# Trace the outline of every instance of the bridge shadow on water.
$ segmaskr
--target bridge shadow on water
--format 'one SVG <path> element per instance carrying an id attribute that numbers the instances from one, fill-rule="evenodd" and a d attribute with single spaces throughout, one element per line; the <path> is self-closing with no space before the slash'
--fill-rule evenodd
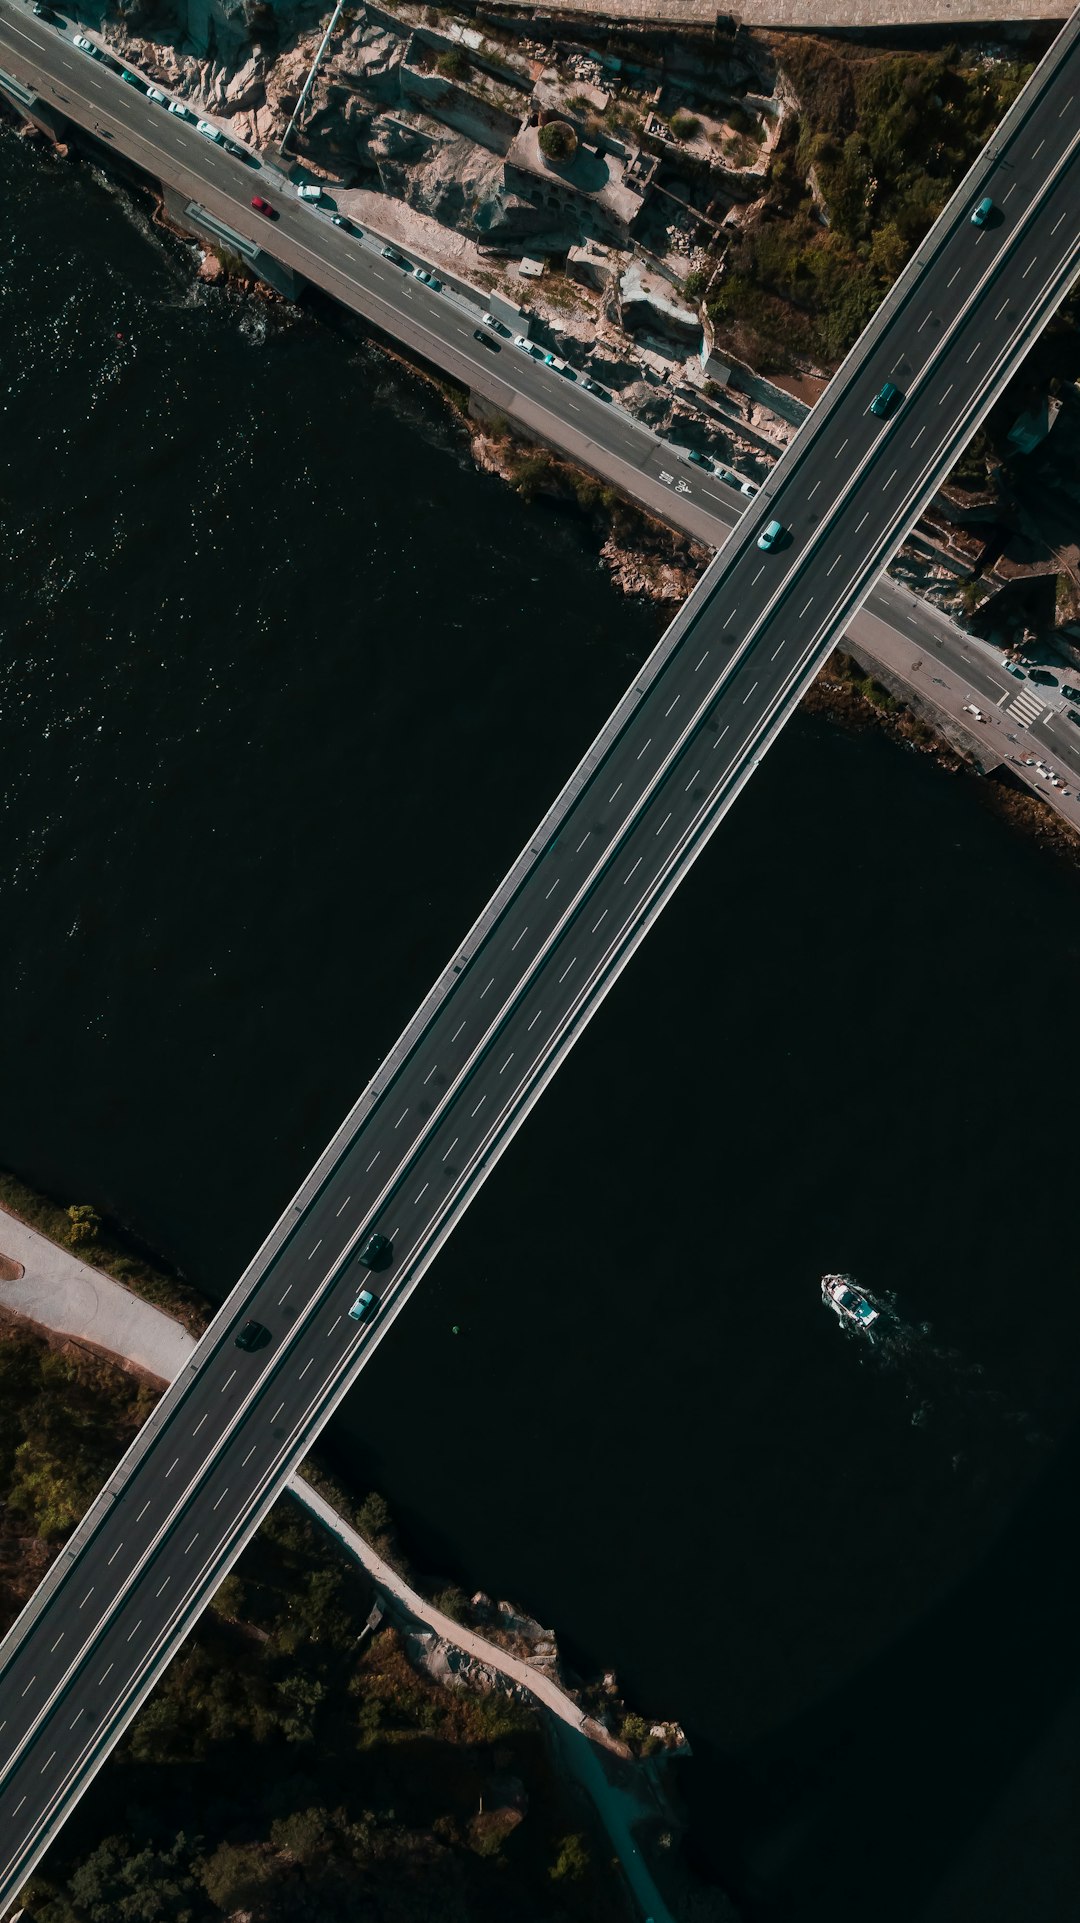
<path id="1" fill-rule="evenodd" d="M 1075 1687 L 1080 1669 L 1080 1644 L 1076 1638 L 1075 1519 L 1080 1501 L 1080 1431 L 1073 1427 L 1044 1475 L 1026 1495 L 993 1547 L 936 1609 L 842 1688 L 766 1738 L 735 1755 L 698 1743 L 684 1786 L 690 1804 L 691 1848 L 701 1872 L 724 1883 L 749 1923 L 868 1923 L 913 1923 Z M 1032 1883 L 1039 1877 L 1038 1840 L 1020 1828 L 1017 1843 L 1032 1859 L 1019 1870 Z"/>

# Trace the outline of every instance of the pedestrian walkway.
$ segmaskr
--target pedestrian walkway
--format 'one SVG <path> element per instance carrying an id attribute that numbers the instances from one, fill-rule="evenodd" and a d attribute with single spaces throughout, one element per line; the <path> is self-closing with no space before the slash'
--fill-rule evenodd
<path id="1" fill-rule="evenodd" d="M 446 1616 L 423 1597 L 298 1473 L 288 1483 L 289 1491 L 362 1567 L 399 1613 L 431 1630 L 442 1641 L 529 1694 L 539 1706 L 555 1718 L 576 1780 L 592 1801 L 647 1923 L 674 1923 L 634 1838 L 635 1824 L 655 1813 L 650 1807 L 646 1780 L 625 1765 L 622 1783 L 602 1767 L 597 1739 L 602 1735 L 576 1701 L 553 1678 Z M 23 1274 L 0 1281 L 0 1308 L 51 1333 L 87 1343 L 168 1383 L 187 1362 L 197 1342 L 179 1323 L 0 1207 L 0 1254 Z"/>
<path id="2" fill-rule="evenodd" d="M 1046 703 L 1027 689 L 1023 689 L 1004 704 L 1006 712 L 1022 726 L 1026 728 L 1038 721 L 1046 710 Z"/>

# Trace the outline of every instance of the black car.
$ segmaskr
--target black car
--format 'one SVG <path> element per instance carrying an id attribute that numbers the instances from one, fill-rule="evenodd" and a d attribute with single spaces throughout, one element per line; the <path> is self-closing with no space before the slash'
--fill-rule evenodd
<path id="1" fill-rule="evenodd" d="M 582 383 L 586 390 L 596 396 L 603 401 L 610 402 L 612 397 L 609 392 L 598 383 L 591 379 L 587 379 Z"/>
<path id="2" fill-rule="evenodd" d="M 500 343 L 489 333 L 482 328 L 474 329 L 474 339 L 491 351 L 498 354 L 501 350 Z"/>
<path id="3" fill-rule="evenodd" d="M 1057 677 L 1048 670 L 1039 668 L 1032 668 L 1027 671 L 1030 679 L 1037 684 L 1053 686 L 1057 686 Z"/>
<path id="4" fill-rule="evenodd" d="M 370 1269 L 376 1269 L 384 1264 L 391 1252 L 391 1243 L 387 1236 L 377 1232 L 371 1234 L 359 1252 L 358 1260 L 364 1266 Z"/>
<path id="5" fill-rule="evenodd" d="M 1071 700 L 1080 702 L 1080 689 L 1067 684 L 1061 683 L 1061 691 L 1064 696 Z"/>
<path id="6" fill-rule="evenodd" d="M 270 1331 L 256 1320 L 249 1320 L 237 1334 L 235 1338 L 235 1346 L 248 1352 L 252 1352 L 260 1348 L 270 1341 Z"/>
<path id="7" fill-rule="evenodd" d="M 702 453 L 695 449 L 688 450 L 688 460 L 692 463 L 706 469 L 711 470 L 711 461 Z"/>

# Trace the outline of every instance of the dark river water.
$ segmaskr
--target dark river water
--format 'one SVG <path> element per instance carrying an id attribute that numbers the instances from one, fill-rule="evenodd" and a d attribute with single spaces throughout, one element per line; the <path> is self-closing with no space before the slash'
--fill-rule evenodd
<path id="1" fill-rule="evenodd" d="M 748 1918 L 841 1923 L 1056 1923 L 1078 1912 L 1076 1551 L 1080 1318 L 1077 1278 L 1078 880 L 993 818 L 976 789 L 883 741 L 796 719 L 504 1159 L 350 1400 L 332 1443 L 357 1483 L 385 1492 L 421 1565 L 520 1602 L 553 1625 L 583 1669 L 613 1665 L 637 1706 L 683 1719 L 696 1756 L 682 1771 L 696 1864 L 731 1889 Z M 2 367 L 0 1161 L 48 1191 L 107 1209 L 214 1296 L 226 1292 L 659 631 L 659 616 L 615 596 L 581 530 L 477 475 L 444 409 L 410 374 L 323 319 L 194 286 L 190 259 L 118 188 L 30 149 L 0 128 L 0 363 Z M 817 1292 L 823 1269 L 848 1269 L 895 1313 L 877 1345 L 846 1339 Z"/>

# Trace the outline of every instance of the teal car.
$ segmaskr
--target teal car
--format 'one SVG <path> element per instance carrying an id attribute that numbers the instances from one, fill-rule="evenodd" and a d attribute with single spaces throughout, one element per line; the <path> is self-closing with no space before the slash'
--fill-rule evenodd
<path id="1" fill-rule="evenodd" d="M 760 550 L 768 552 L 774 550 L 784 539 L 787 531 L 778 520 L 772 520 L 767 525 L 758 538 L 757 545 Z"/>
<path id="2" fill-rule="evenodd" d="M 351 1319 L 359 1323 L 367 1318 L 377 1304 L 377 1297 L 369 1290 L 364 1290 L 359 1295 L 348 1312 Z"/>

